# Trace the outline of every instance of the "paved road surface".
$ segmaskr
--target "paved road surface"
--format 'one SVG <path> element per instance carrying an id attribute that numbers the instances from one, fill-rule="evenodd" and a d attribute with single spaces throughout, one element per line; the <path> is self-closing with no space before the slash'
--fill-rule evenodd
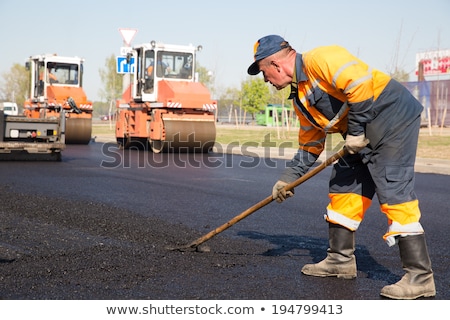
<path id="1" fill-rule="evenodd" d="M 157 155 L 143 151 L 119 151 L 112 145 L 97 142 L 84 146 L 68 146 L 61 163 L 9 162 L 0 163 L 0 202 L 0 241 L 4 255 L 17 256 L 15 261 L 0 260 L 1 299 L 277 299 L 380 299 L 379 292 L 383 285 L 397 281 L 402 273 L 397 247 L 388 248 L 381 238 L 386 228 L 386 221 L 374 202 L 357 234 L 357 248 L 358 278 L 354 280 L 320 279 L 302 275 L 299 270 L 304 264 L 321 260 L 327 253 L 327 227 L 322 217 L 327 201 L 327 182 L 330 171 L 329 167 L 296 189 L 295 197 L 281 204 L 272 203 L 207 242 L 210 252 L 182 252 L 166 250 L 167 245 L 186 244 L 224 223 L 268 196 L 285 160 L 219 154 L 201 155 Z M 438 294 L 435 299 L 450 299 L 450 255 L 448 249 L 450 175 L 418 173 L 416 184 L 436 280 Z"/>

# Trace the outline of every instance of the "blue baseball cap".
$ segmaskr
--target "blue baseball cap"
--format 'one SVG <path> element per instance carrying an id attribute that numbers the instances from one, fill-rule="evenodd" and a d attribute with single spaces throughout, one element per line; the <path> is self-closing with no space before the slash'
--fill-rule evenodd
<path id="1" fill-rule="evenodd" d="M 268 35 L 258 40 L 254 45 L 254 57 L 255 61 L 250 65 L 247 71 L 249 75 L 256 75 L 260 72 L 258 64 L 259 61 L 267 57 L 272 55 L 281 50 L 288 47 L 289 43 L 282 38 L 281 36 L 277 35 Z"/>

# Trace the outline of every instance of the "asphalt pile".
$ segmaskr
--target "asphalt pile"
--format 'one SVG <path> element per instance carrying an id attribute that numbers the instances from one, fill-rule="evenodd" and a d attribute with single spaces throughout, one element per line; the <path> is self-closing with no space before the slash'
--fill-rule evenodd
<path id="1" fill-rule="evenodd" d="M 136 214 L 97 203 L 80 203 L 49 197 L 34 196 L 27 193 L 17 193 L 4 186 L 0 186 L 0 280 L 1 285 L 0 299 L 211 299 L 230 299 L 269 298 L 265 292 L 258 289 L 256 284 L 244 287 L 239 276 L 246 267 L 263 263 L 268 258 L 254 253 L 264 251 L 253 242 L 225 240 L 219 237 L 210 240 L 215 252 L 181 252 L 168 250 L 167 246 L 184 245 L 200 237 L 201 233 L 179 225 L 173 225 L 161 220 Z M 233 290 L 226 290 L 227 285 L 239 290 L 239 294 L 233 294 Z"/>

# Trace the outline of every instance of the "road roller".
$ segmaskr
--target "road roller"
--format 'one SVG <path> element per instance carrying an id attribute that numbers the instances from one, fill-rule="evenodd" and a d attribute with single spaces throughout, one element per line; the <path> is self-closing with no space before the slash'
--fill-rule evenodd
<path id="1" fill-rule="evenodd" d="M 29 71 L 31 85 L 29 98 L 24 102 L 24 116 L 31 118 L 59 118 L 60 114 L 64 111 L 65 117 L 65 144 L 87 144 L 90 142 L 92 133 L 92 102 L 88 100 L 82 86 L 83 70 L 84 59 L 79 57 L 65 57 L 54 54 L 45 54 L 41 55 L 30 56 L 24 67 Z"/>
<path id="2" fill-rule="evenodd" d="M 215 112 L 217 108 L 217 102 L 211 99 L 211 94 L 205 85 L 198 81 L 198 73 L 195 72 L 196 54 L 202 47 L 165 44 L 152 42 L 129 47 L 126 53 L 122 58 L 118 57 L 118 72 L 124 73 L 124 91 L 121 99 L 117 101 L 116 134 L 117 143 L 122 148 L 148 148 L 155 153 L 166 152 L 197 152 L 206 153 L 210 151 L 214 145 L 216 137 L 216 131 Z"/>
<path id="3" fill-rule="evenodd" d="M 54 117 L 46 118 L 31 118 L 20 115 L 12 115 L 4 112 L 4 110 L 0 110 L 0 160 L 38 161 L 45 160 L 61 161 L 61 154 L 65 147 L 65 118 L 64 111 L 61 112 L 59 118 Z"/>

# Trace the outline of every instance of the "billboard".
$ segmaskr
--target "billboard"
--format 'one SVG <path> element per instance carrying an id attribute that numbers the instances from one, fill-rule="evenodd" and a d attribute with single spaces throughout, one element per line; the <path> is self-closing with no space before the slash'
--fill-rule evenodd
<path id="1" fill-rule="evenodd" d="M 416 66 L 418 66 L 421 61 L 423 65 L 423 76 L 432 75 L 450 75 L 450 49 L 445 50 L 441 50 L 429 51 L 416 54 Z M 416 75 L 418 74 L 418 70 L 416 70 Z"/>

